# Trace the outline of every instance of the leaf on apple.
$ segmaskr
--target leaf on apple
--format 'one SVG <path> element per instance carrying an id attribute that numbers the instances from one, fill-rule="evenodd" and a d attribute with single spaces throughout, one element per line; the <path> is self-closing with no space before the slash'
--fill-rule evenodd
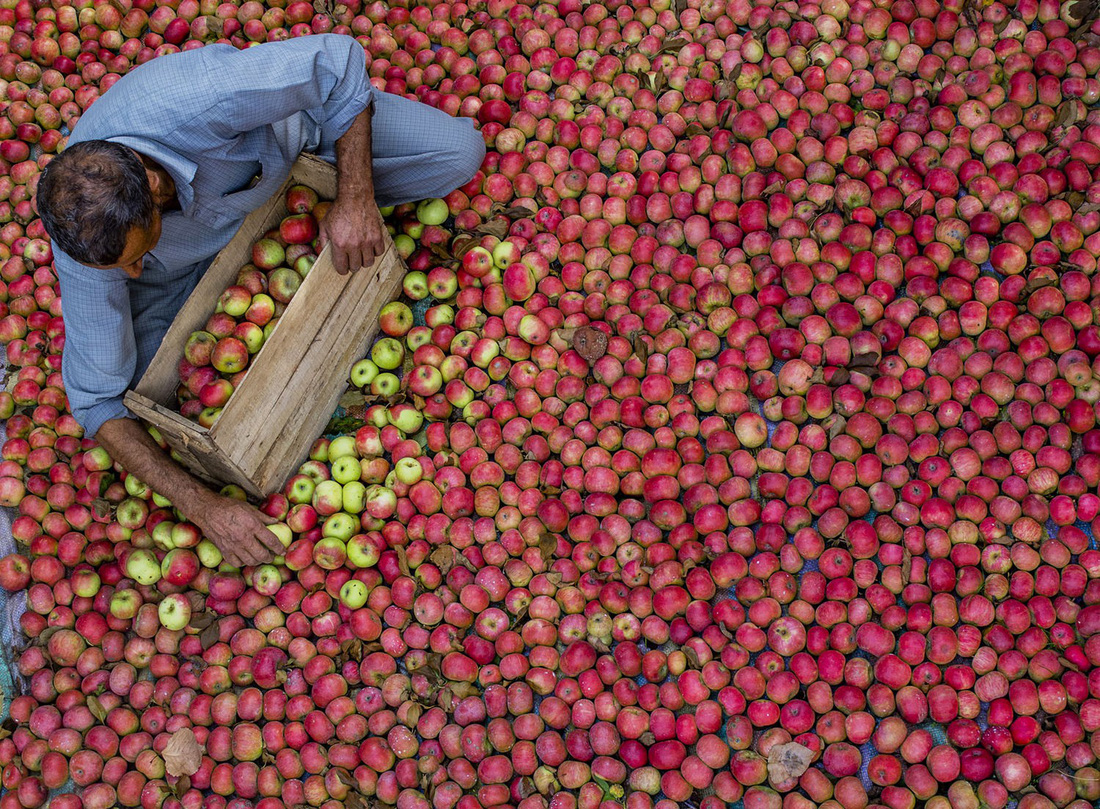
<path id="1" fill-rule="evenodd" d="M 220 638 L 219 625 L 215 622 L 206 627 L 200 634 L 199 639 L 204 651 L 208 649 L 218 642 Z"/>
<path id="2" fill-rule="evenodd" d="M 163 753 L 166 771 L 172 776 L 190 776 L 199 770 L 202 762 L 203 749 L 199 744 L 193 731 L 189 728 L 182 728 L 173 733 Z"/>
<path id="3" fill-rule="evenodd" d="M 104 722 L 107 715 L 107 711 L 97 697 L 93 696 L 88 696 L 86 703 L 90 713 L 100 722 Z"/>
<path id="4" fill-rule="evenodd" d="M 553 557 L 554 552 L 557 547 L 557 540 L 553 535 L 548 532 L 543 532 L 540 537 L 539 542 L 539 550 L 542 557 L 543 561 L 548 563 Z"/>
<path id="5" fill-rule="evenodd" d="M 404 548 L 398 545 L 395 549 L 399 571 L 404 575 L 407 576 L 411 575 Z"/>
<path id="6" fill-rule="evenodd" d="M 784 783 L 798 778 L 808 769 L 813 757 L 812 751 L 803 745 L 793 742 L 775 746 L 769 751 L 767 768 L 769 779 L 775 783 Z"/>
<path id="7" fill-rule="evenodd" d="M 205 629 L 217 621 L 217 616 L 213 612 L 204 610 L 200 612 L 193 612 L 189 625 L 193 628 L 200 631 Z"/>

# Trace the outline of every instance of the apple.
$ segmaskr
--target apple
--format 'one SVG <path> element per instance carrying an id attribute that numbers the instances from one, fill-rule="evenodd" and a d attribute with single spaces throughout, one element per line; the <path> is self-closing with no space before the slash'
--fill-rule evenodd
<path id="1" fill-rule="evenodd" d="M 99 590 L 101 585 L 101 581 L 100 577 L 96 571 L 90 568 L 85 568 L 73 571 L 71 578 L 71 582 L 73 594 L 79 597 L 89 598 L 94 597 Z"/>
<path id="2" fill-rule="evenodd" d="M 279 229 L 281 238 L 291 245 L 311 243 L 318 236 L 318 224 L 312 215 L 308 213 L 290 215 L 281 221 Z"/>
<path id="3" fill-rule="evenodd" d="M 336 482 L 342 484 L 347 484 L 354 481 L 358 481 L 361 475 L 361 466 L 357 457 L 344 455 L 337 459 L 331 464 L 332 474 L 332 479 Z"/>
<path id="4" fill-rule="evenodd" d="M 382 337 L 371 348 L 371 358 L 378 368 L 385 370 L 393 370 L 401 367 L 405 355 L 404 347 L 400 341 L 392 337 Z"/>
<path id="5" fill-rule="evenodd" d="M 253 296 L 251 303 L 243 315 L 248 322 L 263 327 L 273 320 L 275 309 L 275 303 L 269 294 L 260 293 Z"/>
<path id="6" fill-rule="evenodd" d="M 352 566 L 358 568 L 369 568 L 376 565 L 380 557 L 380 552 L 368 534 L 356 534 L 347 541 L 347 559 Z"/>
<path id="7" fill-rule="evenodd" d="M 11 592 L 24 590 L 30 582 L 31 577 L 30 570 L 30 565 L 26 557 L 16 553 L 11 553 L 0 559 L 0 586 Z"/>
<path id="8" fill-rule="evenodd" d="M 176 524 L 172 527 L 171 542 L 174 548 L 194 548 L 199 544 L 202 538 L 201 533 L 196 525 L 187 521 L 183 521 Z"/>
<path id="9" fill-rule="evenodd" d="M 342 488 L 342 510 L 352 514 L 359 514 L 364 510 L 366 489 L 365 485 L 358 480 L 353 480 L 344 484 Z M 360 467 L 357 460 L 355 464 L 358 472 Z"/>
<path id="10" fill-rule="evenodd" d="M 379 519 L 389 519 L 394 514 L 397 504 L 396 494 L 391 489 L 379 484 L 374 484 L 367 489 L 365 511 L 372 517 Z"/>
<path id="11" fill-rule="evenodd" d="M 228 379 L 220 378 L 203 386 L 199 393 L 199 401 L 204 408 L 219 408 L 225 405 L 234 392 L 234 386 Z"/>
<path id="12" fill-rule="evenodd" d="M 422 477 L 423 473 L 423 469 L 419 461 L 415 458 L 409 457 L 399 459 L 395 464 L 394 470 L 397 480 L 406 485 L 410 486 L 418 482 Z"/>
<path id="13" fill-rule="evenodd" d="M 355 363 L 350 372 L 350 380 L 352 385 L 361 389 L 367 387 L 377 376 L 379 372 L 378 366 L 371 359 L 362 359 Z"/>
<path id="14" fill-rule="evenodd" d="M 220 415 L 222 408 L 218 407 L 205 407 L 200 412 L 197 419 L 199 425 L 208 429 L 214 425 Z"/>
<path id="15" fill-rule="evenodd" d="M 112 616 L 121 620 L 131 619 L 135 617 L 143 602 L 139 593 L 134 589 L 118 590 L 112 594 L 107 608 Z"/>
<path id="16" fill-rule="evenodd" d="M 458 288 L 457 274 L 451 269 L 443 267 L 437 267 L 429 271 L 426 278 L 428 293 L 437 300 L 446 300 L 454 296 Z"/>
<path id="17" fill-rule="evenodd" d="M 187 596 L 181 593 L 174 593 L 166 596 L 158 606 L 158 615 L 161 625 L 171 631 L 183 630 L 189 623 L 192 612 L 191 606 Z"/>
<path id="18" fill-rule="evenodd" d="M 245 344 L 239 339 L 232 337 L 224 337 L 217 342 L 211 355 L 211 362 L 215 369 L 222 373 L 231 374 L 244 370 L 248 363 L 249 352 Z"/>
<path id="19" fill-rule="evenodd" d="M 423 413 L 411 405 L 405 404 L 397 404 L 387 410 L 387 417 L 390 423 L 397 427 L 404 435 L 413 435 L 418 432 L 423 424 Z"/>
<path id="20" fill-rule="evenodd" d="M 333 515 L 342 509 L 342 485 L 335 480 L 326 480 L 317 484 L 312 500 L 312 505 L 321 516 Z"/>
<path id="21" fill-rule="evenodd" d="M 140 498 L 145 498 L 149 492 L 149 487 L 136 476 L 132 474 L 128 474 L 124 481 L 124 487 L 126 491 L 131 497 Z"/>
<path id="22" fill-rule="evenodd" d="M 283 582 L 282 576 L 277 566 L 266 564 L 260 566 L 253 572 L 252 585 L 255 590 L 262 595 L 270 596 L 274 596 L 282 586 Z"/>
<path id="23" fill-rule="evenodd" d="M 355 443 L 355 437 L 351 435 L 341 435 L 333 439 L 329 442 L 327 452 L 328 460 L 333 461 L 346 456 L 350 456 L 357 457 L 358 454 Z"/>
<path id="24" fill-rule="evenodd" d="M 498 270 L 503 270 L 510 265 L 519 262 L 521 258 L 521 251 L 515 243 L 505 240 L 492 249 L 492 256 L 494 265 Z"/>
<path id="25" fill-rule="evenodd" d="M 235 318 L 240 317 L 245 314 L 252 301 L 252 295 L 249 290 L 241 286 L 234 285 L 227 288 L 219 297 L 216 311 L 223 312 Z"/>
<path id="26" fill-rule="evenodd" d="M 370 386 L 370 391 L 373 395 L 384 396 L 392 396 L 400 390 L 400 380 L 395 374 L 388 373 L 380 373 L 372 382 Z"/>
<path id="27" fill-rule="evenodd" d="M 264 238 L 257 241 L 252 247 L 252 263 L 257 267 L 263 270 L 273 270 L 284 262 L 285 252 L 283 246 L 273 239 Z"/>
<path id="28" fill-rule="evenodd" d="M 180 586 L 186 586 L 198 575 L 200 568 L 200 563 L 196 554 L 189 549 L 177 547 L 167 553 L 161 563 L 161 570 L 163 579 L 170 584 Z"/>
<path id="29" fill-rule="evenodd" d="M 462 259 L 462 269 L 468 274 L 476 278 L 482 278 L 488 275 L 494 267 L 493 255 L 489 250 L 481 246 L 475 246 L 466 252 Z"/>
<path id="30" fill-rule="evenodd" d="M 380 312 L 379 321 L 381 330 L 392 337 L 400 337 L 406 335 L 413 325 L 413 315 L 411 309 L 405 304 L 399 301 L 392 301 L 384 306 Z"/>
<path id="31" fill-rule="evenodd" d="M 345 542 L 354 534 L 359 525 L 359 521 L 351 515 L 341 511 L 329 516 L 322 525 L 322 536 L 335 538 Z"/>
<path id="32" fill-rule="evenodd" d="M 116 521 L 123 527 L 129 530 L 136 530 L 144 525 L 149 513 L 149 507 L 145 500 L 135 497 L 131 497 L 122 501 L 116 509 L 115 516 Z"/>
<path id="33" fill-rule="evenodd" d="M 367 601 L 368 593 L 365 583 L 355 579 L 349 579 L 341 588 L 339 595 L 340 602 L 349 609 L 354 610 L 364 606 Z"/>
<path id="34" fill-rule="evenodd" d="M 424 225 L 440 225 L 444 223 L 450 214 L 447 202 L 443 199 L 427 199 L 422 201 L 417 205 L 416 212 L 416 217 L 419 222 Z"/>
<path id="35" fill-rule="evenodd" d="M 185 342 L 184 357 L 192 366 L 199 367 L 209 365 L 211 361 L 211 355 L 217 341 L 213 335 L 206 331 L 200 330 L 192 333 Z"/>
<path id="36" fill-rule="evenodd" d="M 343 567 L 347 558 L 346 545 L 344 539 L 334 536 L 325 536 L 314 545 L 313 552 L 314 560 L 319 567 L 326 570 L 335 570 Z"/>
<path id="37" fill-rule="evenodd" d="M 156 557 L 151 551 L 144 549 L 139 549 L 132 552 L 126 562 L 126 575 L 140 584 L 149 585 L 157 584 L 161 577 L 161 567 Z"/>
<path id="38" fill-rule="evenodd" d="M 428 296 L 428 289 L 427 276 L 424 272 L 418 271 L 410 271 L 405 275 L 402 286 L 403 292 L 407 297 L 415 301 L 422 300 Z"/>
<path id="39" fill-rule="evenodd" d="M 317 259 L 316 255 L 311 253 L 298 257 L 293 264 L 294 271 L 300 275 L 302 279 L 306 278 L 313 267 Z"/>
<path id="40" fill-rule="evenodd" d="M 285 304 L 289 303 L 292 298 L 299 288 L 302 281 L 302 276 L 294 270 L 284 267 L 279 267 L 269 275 L 269 293 L 275 301 Z"/>
<path id="41" fill-rule="evenodd" d="M 310 476 L 300 473 L 293 476 L 288 483 L 285 491 L 288 501 L 292 504 L 307 503 L 311 503 L 313 498 L 316 483 Z"/>
<path id="42" fill-rule="evenodd" d="M 293 541 L 293 533 L 287 524 L 283 522 L 278 522 L 266 527 L 280 540 L 284 547 L 288 547 Z"/>
<path id="43" fill-rule="evenodd" d="M 237 325 L 232 336 L 242 341 L 250 354 L 256 354 L 262 347 L 265 341 L 264 332 L 262 326 L 247 320 Z"/>
<path id="44" fill-rule="evenodd" d="M 416 242 L 411 234 L 398 234 L 393 239 L 396 252 L 402 260 L 406 260 L 416 251 Z"/>
<path id="45" fill-rule="evenodd" d="M 209 540 L 204 539 L 199 544 L 195 550 L 200 562 L 205 568 L 216 569 L 222 564 L 223 558 L 220 549 Z"/>
<path id="46" fill-rule="evenodd" d="M 286 209 L 293 214 L 311 213 L 319 200 L 317 192 L 306 185 L 296 184 L 288 188 L 285 198 Z"/>

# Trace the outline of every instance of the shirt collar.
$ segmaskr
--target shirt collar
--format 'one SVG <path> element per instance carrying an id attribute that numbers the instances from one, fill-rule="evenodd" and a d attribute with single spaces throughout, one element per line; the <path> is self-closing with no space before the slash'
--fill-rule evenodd
<path id="1" fill-rule="evenodd" d="M 108 137 L 109 141 L 122 144 L 155 161 L 167 171 L 174 181 L 181 210 L 187 212 L 194 201 L 194 191 L 192 184 L 198 168 L 195 163 L 157 142 L 146 138 L 132 138 L 125 136 Z"/>

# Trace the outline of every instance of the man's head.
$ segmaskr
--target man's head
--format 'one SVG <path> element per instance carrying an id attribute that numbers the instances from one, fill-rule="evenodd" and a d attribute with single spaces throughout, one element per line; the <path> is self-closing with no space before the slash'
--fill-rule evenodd
<path id="1" fill-rule="evenodd" d="M 150 170 L 136 152 L 122 145 L 100 140 L 75 143 L 51 161 L 41 176 L 37 192 L 37 207 L 45 228 L 54 243 L 77 262 L 96 268 L 122 267 L 132 278 L 140 276 L 143 256 L 154 247 L 160 235 L 160 214 L 151 185 Z"/>

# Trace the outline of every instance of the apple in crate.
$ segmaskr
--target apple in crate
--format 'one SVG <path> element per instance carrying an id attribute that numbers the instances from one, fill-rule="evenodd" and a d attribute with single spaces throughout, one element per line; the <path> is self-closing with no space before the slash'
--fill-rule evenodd
<path id="1" fill-rule="evenodd" d="M 282 239 L 290 245 L 306 245 L 312 242 L 318 235 L 318 224 L 311 214 L 306 213 L 289 216 L 282 220 L 279 231 Z"/>
<path id="2" fill-rule="evenodd" d="M 257 241 L 252 250 L 252 260 L 256 267 L 265 270 L 272 270 L 278 267 L 283 263 L 285 256 L 284 248 L 274 239 L 265 238 Z"/>

